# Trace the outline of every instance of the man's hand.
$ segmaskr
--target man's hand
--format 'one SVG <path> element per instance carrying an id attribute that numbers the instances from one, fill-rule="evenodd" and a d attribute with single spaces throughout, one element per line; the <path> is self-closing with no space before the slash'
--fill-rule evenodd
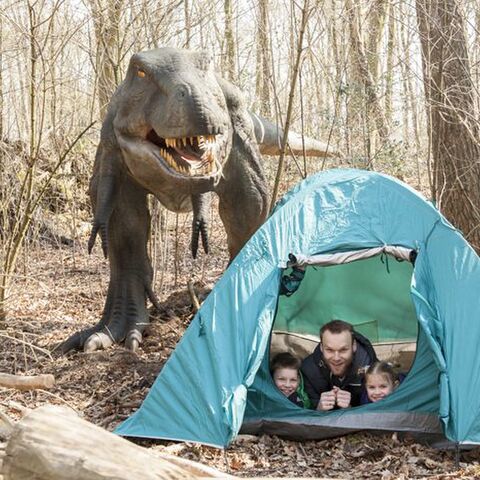
<path id="1" fill-rule="evenodd" d="M 334 390 L 330 390 L 332 391 L 323 392 L 320 396 L 320 400 L 317 406 L 317 410 L 322 411 L 326 411 L 331 410 L 335 407 L 336 401 L 336 394 Z"/>
<path id="2" fill-rule="evenodd" d="M 339 408 L 348 408 L 350 407 L 351 399 L 351 392 L 339 389 L 338 387 L 334 387 L 336 398 L 336 403 Z"/>

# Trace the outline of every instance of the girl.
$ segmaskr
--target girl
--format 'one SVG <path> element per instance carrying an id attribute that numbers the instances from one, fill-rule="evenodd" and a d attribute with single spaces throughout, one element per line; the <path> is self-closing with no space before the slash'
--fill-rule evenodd
<path id="1" fill-rule="evenodd" d="M 364 390 L 361 401 L 362 404 L 377 402 L 392 393 L 404 377 L 404 375 L 399 376 L 395 372 L 390 364 L 382 361 L 378 361 L 369 366 L 369 367 L 365 373 L 364 382 Z"/>

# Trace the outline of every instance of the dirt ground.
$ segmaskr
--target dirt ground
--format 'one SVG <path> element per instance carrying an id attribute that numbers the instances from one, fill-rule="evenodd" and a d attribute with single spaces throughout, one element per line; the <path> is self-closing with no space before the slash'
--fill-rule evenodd
<path id="1" fill-rule="evenodd" d="M 108 279 L 108 265 L 98 252 L 88 257 L 83 245 L 57 247 L 47 244 L 30 251 L 26 260 L 21 263 L 9 304 L 9 315 L 6 328 L 0 331 L 0 373 L 29 374 L 52 373 L 56 379 L 56 386 L 48 391 L 21 392 L 0 388 L 0 410 L 13 419 L 18 419 L 24 407 L 34 408 L 47 403 L 68 405 L 95 424 L 110 430 L 137 409 L 192 318 L 191 300 L 186 288 L 186 281 L 193 277 L 199 297 L 211 288 L 226 264 L 225 251 L 219 251 L 194 263 L 188 261 L 178 264 L 177 286 L 172 264 L 164 276 L 160 295 L 163 311 L 152 313 L 152 322 L 141 348 L 135 354 L 118 347 L 105 351 L 88 354 L 81 353 L 59 356 L 51 353 L 54 346 L 74 332 L 97 322 L 103 307 Z M 459 469 L 455 469 L 455 452 L 436 450 L 416 443 L 411 439 L 399 439 L 396 434 L 376 435 L 364 433 L 323 441 L 295 442 L 272 436 L 241 436 L 226 450 L 192 444 L 160 441 L 138 441 L 142 446 L 200 462 L 237 476 L 356 478 L 409 479 L 480 478 L 480 455 L 478 450 L 460 453 Z"/>

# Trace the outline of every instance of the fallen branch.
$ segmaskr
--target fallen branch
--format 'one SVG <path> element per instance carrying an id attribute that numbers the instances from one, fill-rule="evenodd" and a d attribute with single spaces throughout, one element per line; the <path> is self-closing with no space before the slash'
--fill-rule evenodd
<path id="1" fill-rule="evenodd" d="M 34 390 L 39 389 L 46 390 L 53 387 L 55 383 L 55 379 L 53 375 L 49 374 L 40 375 L 32 376 L 10 375 L 11 374 L 0 373 L 0 387 L 11 388 L 19 390 Z"/>

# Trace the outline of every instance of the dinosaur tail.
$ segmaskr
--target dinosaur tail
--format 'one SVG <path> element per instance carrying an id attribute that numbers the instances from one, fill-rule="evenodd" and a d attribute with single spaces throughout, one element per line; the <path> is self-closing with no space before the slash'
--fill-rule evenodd
<path id="1" fill-rule="evenodd" d="M 268 120 L 250 112 L 250 115 L 254 126 L 255 136 L 261 153 L 267 155 L 277 155 L 281 153 L 281 144 L 283 136 L 283 129 Z M 288 143 L 292 152 L 295 154 L 302 155 L 304 151 L 307 156 L 328 157 L 340 157 L 342 154 L 331 145 L 309 137 L 303 137 L 295 132 L 289 131 L 288 138 Z"/>

